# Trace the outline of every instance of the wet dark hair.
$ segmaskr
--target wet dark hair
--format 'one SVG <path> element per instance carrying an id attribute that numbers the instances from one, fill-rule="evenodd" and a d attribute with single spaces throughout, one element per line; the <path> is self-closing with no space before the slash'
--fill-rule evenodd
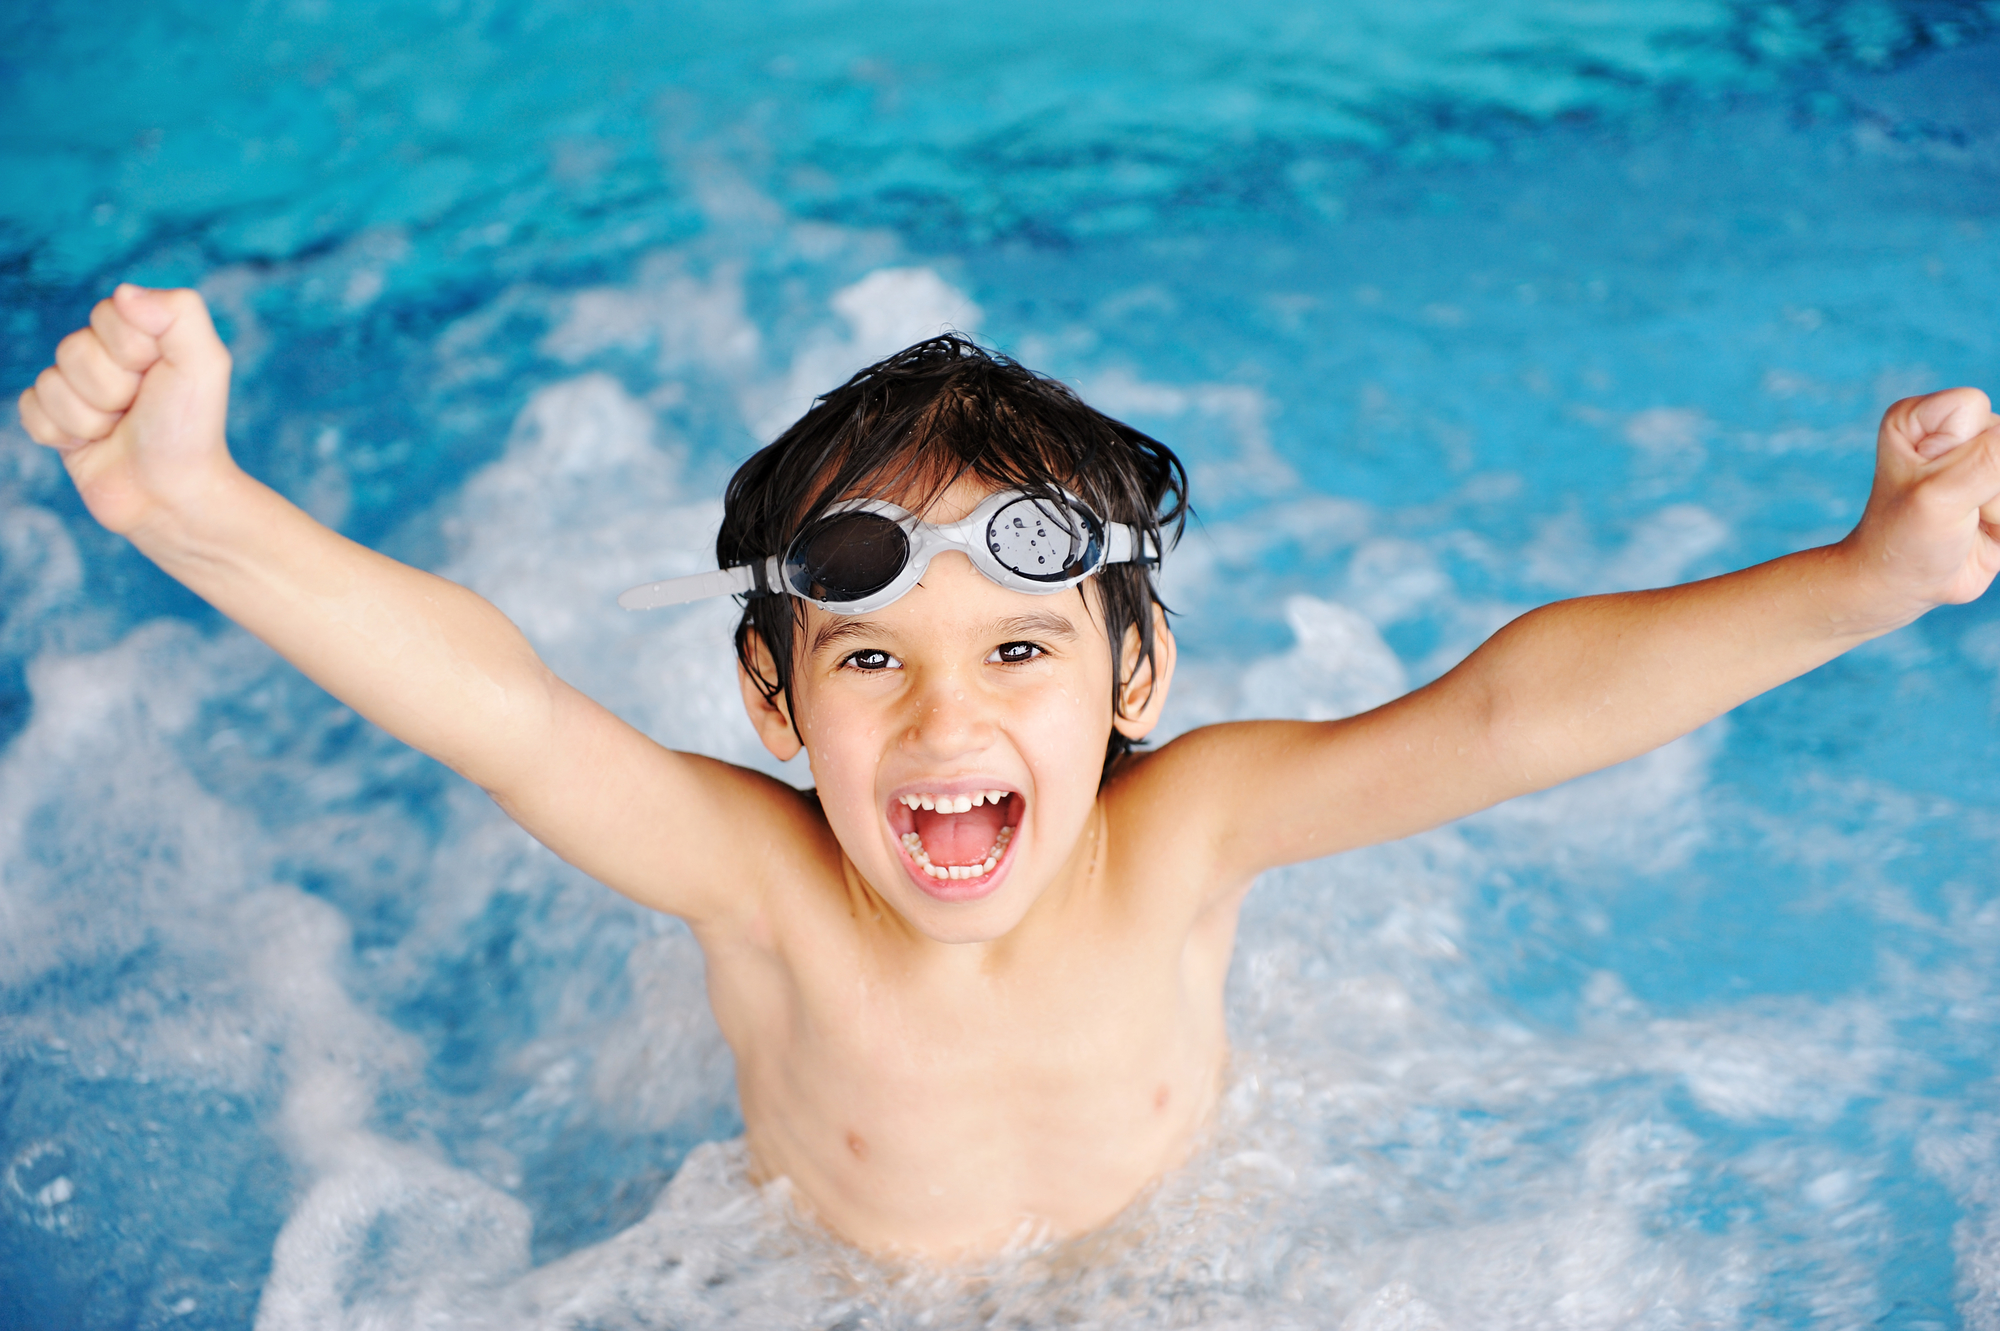
<path id="1" fill-rule="evenodd" d="M 739 467 L 727 488 L 716 553 L 721 567 L 739 566 L 780 554 L 827 506 L 846 498 L 904 495 L 903 506 L 919 512 L 958 479 L 972 475 L 996 489 L 1016 488 L 1048 498 L 1068 489 L 1106 521 L 1125 523 L 1142 533 L 1150 549 L 1163 552 L 1178 539 L 1188 511 L 1186 469 L 1166 445 L 1088 406 L 1068 387 L 956 334 L 943 334 L 907 348 L 855 374 L 843 385 L 817 399 L 801 419 Z M 787 594 L 749 597 L 735 635 L 738 658 L 766 699 L 787 695 L 806 604 Z M 1126 563 L 1104 567 L 1094 578 L 1112 654 L 1113 711 L 1122 716 L 1119 694 L 1126 629 L 1138 628 L 1138 665 L 1155 663 L 1154 606 L 1161 605 L 1150 564 Z M 1105 774 L 1134 744 L 1114 729 L 1106 751 Z M 755 654 L 753 632 L 768 646 L 775 678 L 766 678 Z"/>

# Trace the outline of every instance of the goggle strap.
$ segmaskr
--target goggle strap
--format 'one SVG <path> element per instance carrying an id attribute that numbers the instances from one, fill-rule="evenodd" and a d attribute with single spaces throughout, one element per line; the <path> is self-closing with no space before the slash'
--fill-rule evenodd
<path id="1" fill-rule="evenodd" d="M 769 591 L 776 580 L 776 558 L 754 565 L 739 566 L 653 582 L 629 589 L 618 596 L 618 604 L 626 610 L 643 610 L 683 604 L 724 595 L 746 595 Z"/>
<path id="2" fill-rule="evenodd" d="M 1139 531 L 1130 525 L 1119 523 L 1105 523 L 1104 528 L 1106 565 L 1136 562 L 1140 563 L 1159 564 L 1160 556 L 1157 547 L 1145 540 Z"/>

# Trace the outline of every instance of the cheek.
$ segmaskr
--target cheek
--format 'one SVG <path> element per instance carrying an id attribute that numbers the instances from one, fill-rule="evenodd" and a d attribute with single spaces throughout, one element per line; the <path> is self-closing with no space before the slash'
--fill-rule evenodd
<path id="1" fill-rule="evenodd" d="M 808 763 L 830 819 L 851 824 L 873 822 L 876 777 L 882 754 L 882 738 L 890 729 L 880 715 L 862 710 L 843 710 L 826 706 L 823 699 L 818 707 L 807 697 L 796 713 Z"/>
<path id="2" fill-rule="evenodd" d="M 1038 780 L 1060 780 L 1056 773 L 1077 773 L 1076 780 L 1094 790 L 1111 726 L 1108 702 L 1094 692 L 1087 692 L 1072 685 L 1055 690 L 1021 718 L 1016 732 L 1029 755 L 1039 755 L 1041 762 L 1030 757 L 1031 765 L 1041 769 Z"/>

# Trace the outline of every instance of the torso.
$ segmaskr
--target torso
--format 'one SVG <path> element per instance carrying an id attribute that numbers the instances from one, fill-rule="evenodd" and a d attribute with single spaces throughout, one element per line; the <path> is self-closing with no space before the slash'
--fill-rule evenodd
<path id="1" fill-rule="evenodd" d="M 861 1247 L 947 1257 L 991 1250 L 1028 1233 L 1079 1233 L 1104 1223 L 1189 1152 L 1213 1109 L 1227 1052 L 1222 993 L 1241 892 L 1201 907 L 1167 846 L 1149 855 L 1135 848 L 1155 839 L 1121 834 L 1117 817 L 1099 814 L 1093 834 L 1101 839 L 1087 879 L 987 950 L 940 947 L 917 938 L 841 858 L 772 891 L 770 907 L 746 938 L 704 938 L 711 1002 L 735 1055 L 748 1147 L 761 1178 L 788 1177 L 803 1202 L 831 1229 Z"/>

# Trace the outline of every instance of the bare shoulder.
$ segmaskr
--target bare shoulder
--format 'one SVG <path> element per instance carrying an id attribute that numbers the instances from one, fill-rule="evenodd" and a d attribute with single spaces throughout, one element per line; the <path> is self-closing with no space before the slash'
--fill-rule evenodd
<path id="1" fill-rule="evenodd" d="M 1433 687 L 1405 696 L 1370 712 L 1335 721 L 1259 720 L 1224 723 L 1192 730 L 1118 772 L 1104 793 L 1108 812 L 1117 827 L 1140 844 L 1161 848 L 1181 863 L 1200 866 L 1209 899 L 1235 891 L 1266 869 L 1409 834 L 1481 805 L 1456 792 L 1453 773 L 1463 773 L 1465 744 L 1452 733 L 1452 709 Z"/>
<path id="2" fill-rule="evenodd" d="M 1279 720 L 1253 720 L 1212 724 L 1183 733 L 1158 749 L 1130 756 L 1114 772 L 1103 791 L 1108 811 L 1115 806 L 1118 819 L 1154 830 L 1181 826 L 1196 835 L 1235 816 L 1235 794 L 1244 783 L 1316 745 L 1324 745 L 1329 727 L 1319 723 Z"/>
<path id="3" fill-rule="evenodd" d="M 845 914 L 846 857 L 826 817 L 816 791 L 802 790 L 759 771 L 697 755 L 678 755 L 694 764 L 718 797 L 717 822 L 708 830 L 720 859 L 713 872 L 718 898 L 700 919 L 691 920 L 711 947 L 730 932 L 757 946 L 774 946 L 786 919 L 800 922 L 800 915 L 819 916 L 821 905 Z"/>
<path id="4" fill-rule="evenodd" d="M 1243 831 L 1243 793 L 1282 749 L 1310 738 L 1309 724 L 1280 721 L 1219 723 L 1184 733 L 1156 750 L 1128 756 L 1115 769 L 1100 795 L 1110 834 L 1122 860 L 1144 879 L 1150 895 L 1175 901 L 1197 912 L 1241 892 L 1261 866 L 1249 865 L 1234 849 Z"/>

